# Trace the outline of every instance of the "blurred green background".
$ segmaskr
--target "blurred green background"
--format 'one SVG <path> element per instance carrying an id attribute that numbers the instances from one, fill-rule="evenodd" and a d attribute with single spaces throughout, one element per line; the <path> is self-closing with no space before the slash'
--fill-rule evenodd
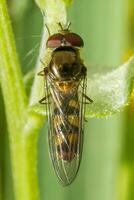
<path id="1" fill-rule="evenodd" d="M 127 110 L 122 113 L 118 114 L 106 119 L 89 119 L 85 126 L 85 137 L 82 162 L 78 175 L 73 184 L 65 188 L 60 185 L 59 184 L 52 168 L 49 158 L 46 127 L 43 127 L 39 137 L 39 141 L 38 146 L 39 150 L 38 159 L 39 160 L 38 167 L 40 191 L 41 195 L 41 200 L 106 200 L 134 200 L 134 114 L 133 101 L 131 105 Z M 134 51 L 134 0 L 78 0 L 74 0 L 73 4 L 68 9 L 68 18 L 72 23 L 71 29 L 75 32 L 79 33 L 83 38 L 85 42 L 85 48 L 81 51 L 87 67 L 92 64 L 97 65 L 117 66 L 126 60 Z M 35 4 L 34 1 L 23 0 L 19 1 L 15 0 L 8 0 L 9 6 L 9 10 L 15 35 L 17 47 L 22 65 L 22 70 L 24 74 L 34 67 L 38 53 L 42 30 L 42 17 L 40 11 Z M 1 130 L 0 151 L 1 153 L 0 158 L 2 173 L 0 179 L 1 183 L 0 194 L 0 200 L 15 200 L 14 196 L 11 170 L 10 163 L 10 154 L 8 140 L 8 135 L 5 129 L 6 125 L 4 111 L 2 102 L 0 102 L 0 110 L 1 114 L 0 123 Z"/>

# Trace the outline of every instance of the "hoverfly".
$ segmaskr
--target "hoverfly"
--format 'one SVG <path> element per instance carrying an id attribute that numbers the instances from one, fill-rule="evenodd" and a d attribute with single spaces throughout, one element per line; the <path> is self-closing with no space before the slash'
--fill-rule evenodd
<path id="1" fill-rule="evenodd" d="M 86 96 L 86 82 L 87 70 L 82 61 L 79 51 L 84 45 L 83 39 L 77 34 L 69 31 L 69 25 L 65 30 L 59 22 L 61 29 L 58 33 L 49 36 L 48 41 L 47 39 L 46 47 L 52 50 L 51 59 L 49 65 L 45 67 L 43 71 L 39 72 L 39 75 L 43 75 L 45 79 L 46 94 L 44 98 L 40 100 L 40 103 L 44 103 L 47 104 L 47 109 L 49 129 L 48 137 L 49 141 L 50 154 L 54 169 L 59 180 L 65 186 L 71 184 L 75 178 L 77 174 L 79 167 L 81 159 L 82 150 L 83 142 L 84 120 L 85 107 L 86 101 L 93 102 L 90 98 Z"/>

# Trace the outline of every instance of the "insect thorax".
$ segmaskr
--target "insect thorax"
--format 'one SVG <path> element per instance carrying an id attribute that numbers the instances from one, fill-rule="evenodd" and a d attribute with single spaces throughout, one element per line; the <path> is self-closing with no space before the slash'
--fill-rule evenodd
<path id="1" fill-rule="evenodd" d="M 59 48 L 58 48 L 54 51 L 53 52 L 51 61 L 49 67 L 50 72 L 52 73 L 55 78 L 61 81 L 73 80 L 75 78 L 79 75 L 80 77 L 82 70 L 82 62 L 80 58 L 78 50 L 74 49 L 76 48 L 68 47 L 61 47 Z"/>

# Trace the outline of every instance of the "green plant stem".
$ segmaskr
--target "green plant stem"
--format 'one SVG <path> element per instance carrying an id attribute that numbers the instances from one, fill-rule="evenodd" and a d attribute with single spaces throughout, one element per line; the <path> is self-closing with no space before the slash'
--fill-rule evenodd
<path id="1" fill-rule="evenodd" d="M 0 0 L 0 14 L 1 12 L 0 21 L 0 59 L 1 57 L 0 71 L 2 91 L 3 93 L 6 110 L 7 113 L 8 111 L 8 121 L 10 121 L 10 123 L 11 127 L 9 127 L 12 131 L 12 124 L 15 128 L 15 124 L 18 127 L 20 123 L 20 118 L 26 107 L 27 101 L 26 94 L 24 88 L 20 66 L 17 54 L 16 53 L 16 49 L 13 35 L 11 25 L 8 14 L 5 0 Z M 14 125 L 14 121 L 16 122 Z"/>
<path id="2" fill-rule="evenodd" d="M 32 129 L 36 134 L 30 135 L 25 128 L 23 132 L 23 126 L 26 121 L 26 116 L 30 118 L 30 121 L 34 118 L 26 115 L 27 103 L 27 99 L 25 91 L 19 62 L 18 57 L 16 53 L 16 49 L 10 21 L 8 14 L 7 7 L 5 0 L 0 0 L 0 56 L 1 60 L 0 65 L 0 74 L 2 91 L 4 99 L 5 107 L 7 118 L 9 132 L 10 144 L 11 157 L 12 165 L 12 170 L 16 199 L 21 200 L 30 200 L 39 199 L 38 184 L 36 167 L 37 157 L 37 130 L 36 132 L 33 126 Z"/>
<path id="3" fill-rule="evenodd" d="M 0 200 L 4 199 L 4 183 L 5 167 L 5 140 L 7 132 L 6 127 L 6 123 L 5 112 L 3 102 L 1 91 L 0 89 Z"/>

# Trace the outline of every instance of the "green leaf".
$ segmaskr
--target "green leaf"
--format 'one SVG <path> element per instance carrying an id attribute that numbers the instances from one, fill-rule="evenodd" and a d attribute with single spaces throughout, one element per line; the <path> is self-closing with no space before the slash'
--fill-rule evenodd
<path id="1" fill-rule="evenodd" d="M 120 66 L 116 68 L 109 68 L 103 67 L 97 69 L 92 67 L 88 70 L 88 79 L 87 94 L 94 102 L 88 106 L 87 107 L 86 111 L 86 115 L 90 117 L 102 117 L 109 116 L 122 110 L 125 106 L 129 104 L 130 98 L 132 91 L 133 87 L 134 69 L 134 56 L 127 61 L 127 62 Z"/>
<path id="2" fill-rule="evenodd" d="M 3 97 L 6 115 L 6 121 L 8 125 L 10 153 L 11 156 L 12 174 L 13 181 L 16 200 L 38 200 L 39 198 L 38 182 L 37 177 L 37 170 L 36 166 L 37 160 L 37 149 L 38 133 L 41 126 L 42 120 L 40 116 L 36 116 L 31 112 L 27 112 L 27 108 L 28 100 L 24 86 L 20 65 L 18 57 L 16 50 L 15 42 L 12 28 L 8 12 L 7 4 L 6 0 L 0 0 L 0 80 Z M 32 153 L 32 159 L 30 158 Z M 34 150 L 31 149 L 34 148 Z"/>

